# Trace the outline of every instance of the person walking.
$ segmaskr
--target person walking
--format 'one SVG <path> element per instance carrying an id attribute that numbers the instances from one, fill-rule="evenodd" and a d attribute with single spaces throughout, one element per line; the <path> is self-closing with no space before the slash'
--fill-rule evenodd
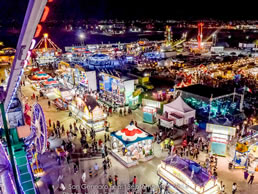
<path id="1" fill-rule="evenodd" d="M 221 188 L 221 192 L 222 194 L 225 193 L 225 185 L 222 185 Z"/>
<path id="2" fill-rule="evenodd" d="M 254 174 L 251 174 L 250 179 L 249 178 L 248 184 L 252 184 L 254 179 Z"/>
<path id="3" fill-rule="evenodd" d="M 103 164 L 104 174 L 107 174 L 106 169 L 107 171 L 107 165 L 104 159 Z"/>
<path id="4" fill-rule="evenodd" d="M 71 157 L 69 152 L 68 151 L 67 158 L 67 163 L 69 166 L 70 163 Z"/>
<path id="5" fill-rule="evenodd" d="M 82 178 L 82 182 L 85 183 L 86 183 L 86 173 L 83 169 L 82 173 L 82 177 L 80 178 Z"/>
<path id="6" fill-rule="evenodd" d="M 110 161 L 109 157 L 107 157 L 107 162 L 108 168 L 111 168 L 112 166 L 111 159 Z"/>
<path id="7" fill-rule="evenodd" d="M 49 119 L 49 127 L 51 127 L 51 119 Z"/>
<path id="8" fill-rule="evenodd" d="M 50 194 L 54 194 L 54 189 L 52 184 L 48 184 L 48 189 Z"/>
<path id="9" fill-rule="evenodd" d="M 51 104 L 49 100 L 48 102 L 48 106 L 50 109 Z"/>
<path id="10" fill-rule="evenodd" d="M 118 186 L 118 176 L 116 174 L 114 178 L 115 184 L 115 186 Z"/>
<path id="11" fill-rule="evenodd" d="M 247 180 L 249 175 L 248 170 L 245 170 L 244 173 L 244 179 Z"/>
<path id="12" fill-rule="evenodd" d="M 95 163 L 94 168 L 95 172 L 95 176 L 99 175 L 98 174 L 99 167 L 97 163 Z"/>
<path id="13" fill-rule="evenodd" d="M 232 186 L 232 194 L 235 194 L 237 190 L 237 184 L 234 182 Z"/>
<path id="14" fill-rule="evenodd" d="M 133 181 L 133 185 L 136 186 L 137 181 L 136 176 L 134 176 Z"/>
<path id="15" fill-rule="evenodd" d="M 77 172 L 77 166 L 75 162 L 74 164 L 74 174 L 78 173 Z"/>
<path id="16" fill-rule="evenodd" d="M 108 179 L 108 183 L 109 189 L 113 184 L 113 180 L 111 174 Z"/>

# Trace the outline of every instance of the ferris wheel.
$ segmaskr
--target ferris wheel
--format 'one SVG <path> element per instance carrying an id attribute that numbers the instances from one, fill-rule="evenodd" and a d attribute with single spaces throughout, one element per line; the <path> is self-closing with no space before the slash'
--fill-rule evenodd
<path id="1" fill-rule="evenodd" d="M 28 147 L 29 147 L 34 144 L 35 148 L 37 153 L 42 154 L 45 152 L 47 145 L 47 127 L 45 118 L 44 113 L 41 106 L 37 103 L 35 104 L 34 104 L 32 112 L 31 127 L 31 133 L 25 142 Z"/>

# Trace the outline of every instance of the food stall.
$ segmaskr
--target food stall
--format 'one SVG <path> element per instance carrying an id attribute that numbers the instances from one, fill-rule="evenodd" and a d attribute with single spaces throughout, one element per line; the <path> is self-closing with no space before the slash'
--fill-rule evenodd
<path id="1" fill-rule="evenodd" d="M 226 156 L 227 145 L 229 140 L 234 136 L 235 136 L 236 130 L 236 128 L 227 126 L 217 125 L 207 123 L 206 128 L 206 132 L 211 133 L 211 140 L 210 138 L 211 144 L 211 153 L 217 155 L 222 156 Z"/>
<path id="2" fill-rule="evenodd" d="M 157 111 L 156 108 L 148 106 L 145 106 L 143 109 L 143 120 L 144 122 L 152 124 L 156 122 Z"/>
<path id="3" fill-rule="evenodd" d="M 188 159 L 182 158 L 176 155 L 167 157 L 165 160 L 164 159 L 158 167 L 157 173 L 160 178 L 159 181 L 160 186 L 164 187 L 168 187 L 168 193 L 175 193 L 179 194 L 183 193 L 192 194 L 215 194 L 220 193 L 216 178 L 212 176 L 210 176 L 206 168 L 201 167 L 200 165 L 193 161 Z"/>
<path id="4" fill-rule="evenodd" d="M 107 116 L 103 111 L 99 104 L 98 103 L 95 98 L 89 95 L 86 95 L 82 98 L 77 96 L 68 106 L 69 109 L 77 118 L 82 120 L 83 125 L 85 125 L 88 129 L 92 129 L 96 131 L 96 132 L 104 130 L 104 124 L 107 117 Z"/>
<path id="5" fill-rule="evenodd" d="M 111 142 L 111 154 L 120 162 L 124 165 L 124 166 L 129 167 L 137 165 L 139 161 L 143 161 L 144 162 L 149 160 L 153 158 L 154 157 L 153 150 L 153 136 L 131 123 L 130 125 L 119 131 L 115 132 L 111 132 L 111 137 L 112 135 Z"/>

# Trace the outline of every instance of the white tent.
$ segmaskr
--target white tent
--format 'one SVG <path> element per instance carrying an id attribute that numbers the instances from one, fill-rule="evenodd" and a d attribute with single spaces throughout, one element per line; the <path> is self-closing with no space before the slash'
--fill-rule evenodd
<path id="1" fill-rule="evenodd" d="M 179 126 L 186 125 L 192 122 L 195 118 L 196 111 L 186 104 L 181 97 L 180 95 L 179 97 L 170 103 L 164 105 L 163 110 L 163 114 L 167 119 L 176 121 L 175 122 L 175 125 Z"/>

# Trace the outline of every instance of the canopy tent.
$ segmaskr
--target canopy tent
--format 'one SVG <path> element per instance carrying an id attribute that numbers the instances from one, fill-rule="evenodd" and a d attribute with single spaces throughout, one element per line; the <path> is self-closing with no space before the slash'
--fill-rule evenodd
<path id="1" fill-rule="evenodd" d="M 37 74 L 32 76 L 32 80 L 45 80 L 49 78 L 50 76 L 43 71 L 39 71 Z"/>
<path id="2" fill-rule="evenodd" d="M 115 137 L 121 141 L 124 145 L 126 147 L 127 147 L 135 143 L 145 140 L 153 140 L 153 136 L 132 124 L 133 125 L 129 125 L 123 129 L 119 131 L 115 132 L 111 132 L 111 136 Z"/>
<path id="3" fill-rule="evenodd" d="M 170 103 L 164 105 L 163 112 L 164 115 L 166 115 L 165 117 L 172 120 L 174 120 L 176 121 L 175 125 L 180 126 L 191 123 L 195 117 L 196 111 L 184 102 L 180 95 L 179 97 Z"/>
<path id="4" fill-rule="evenodd" d="M 181 81 L 177 84 L 176 83 L 176 88 L 182 88 L 187 86 L 184 82 L 183 80 Z"/>
<path id="5" fill-rule="evenodd" d="M 43 85 L 46 87 L 53 86 L 57 86 L 58 84 L 58 82 L 52 78 L 51 78 L 47 79 L 47 80 L 43 82 Z"/>

